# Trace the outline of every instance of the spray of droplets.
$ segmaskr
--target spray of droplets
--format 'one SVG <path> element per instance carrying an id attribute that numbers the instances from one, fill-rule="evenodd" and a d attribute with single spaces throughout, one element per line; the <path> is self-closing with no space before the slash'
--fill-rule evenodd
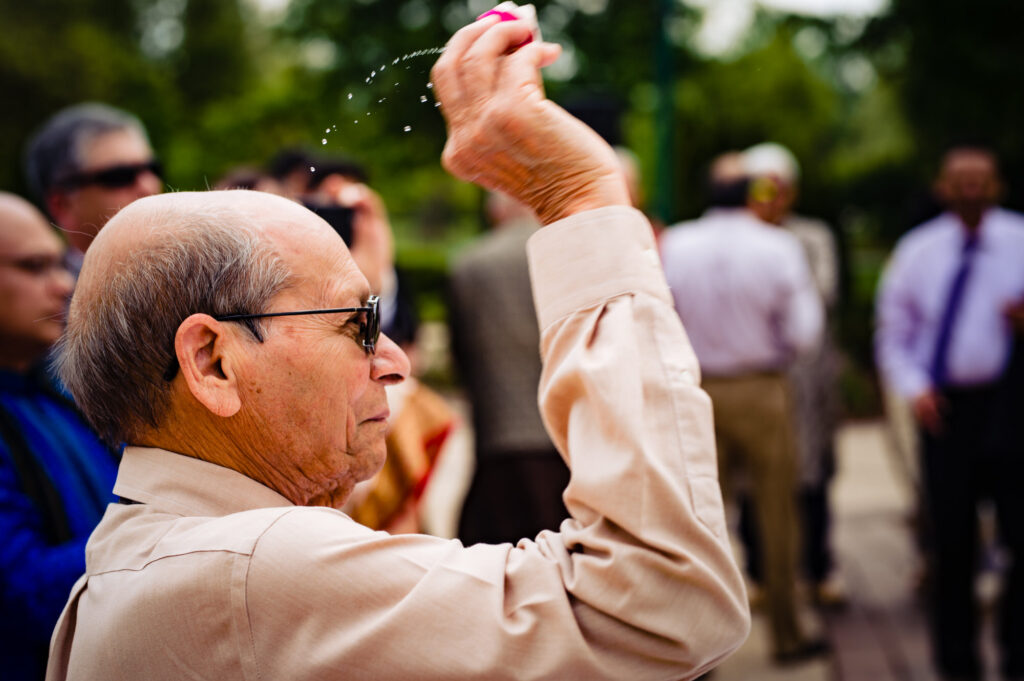
<path id="1" fill-rule="evenodd" d="M 395 67 L 405 62 L 405 69 L 410 70 L 412 65 L 406 62 L 422 57 L 442 54 L 445 50 L 445 46 L 441 46 L 415 51 L 391 60 L 390 66 Z M 370 71 L 363 81 L 367 85 L 372 85 L 379 76 L 383 76 L 389 65 L 385 63 Z M 424 104 L 434 100 L 426 93 L 419 96 L 419 102 Z M 356 95 L 352 92 L 347 92 L 345 100 L 352 101 Z M 398 92 L 401 88 L 401 82 L 393 82 L 393 88 Z M 376 104 L 382 104 L 387 101 L 388 97 L 379 97 Z M 412 131 L 412 125 L 404 125 L 402 129 L 407 133 Z M 332 130 L 336 131 L 336 126 L 325 129 L 325 134 L 330 134 Z M 433 82 L 426 82 L 426 88 L 430 91 L 433 87 Z M 324 137 L 320 140 L 322 145 L 327 145 L 328 137 Z M 364 117 L 372 116 L 373 111 L 365 111 Z M 356 118 L 351 122 L 355 125 L 359 124 L 361 119 Z M 440 102 L 434 102 L 433 107 L 437 108 L 441 106 Z"/>

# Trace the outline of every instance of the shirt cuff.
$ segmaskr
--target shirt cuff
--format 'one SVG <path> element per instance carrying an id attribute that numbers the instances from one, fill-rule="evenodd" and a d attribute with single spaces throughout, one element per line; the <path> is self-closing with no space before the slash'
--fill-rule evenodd
<path id="1" fill-rule="evenodd" d="M 542 332 L 552 323 L 577 310 L 586 309 L 623 294 L 645 293 L 671 303 L 671 298 L 661 266 L 653 229 L 646 217 L 638 210 L 623 206 L 611 206 L 579 213 L 545 226 L 530 238 L 527 245 L 535 306 Z"/>

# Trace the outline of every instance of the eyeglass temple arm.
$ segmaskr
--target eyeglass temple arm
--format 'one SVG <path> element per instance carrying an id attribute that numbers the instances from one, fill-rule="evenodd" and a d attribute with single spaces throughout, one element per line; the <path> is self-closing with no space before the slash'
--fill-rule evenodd
<path id="1" fill-rule="evenodd" d="M 280 312 L 274 313 L 239 314 L 223 315 L 215 316 L 214 319 L 221 321 L 249 319 L 270 317 L 289 316 L 350 312 L 368 312 L 373 309 L 370 307 L 357 307 L 355 308 L 341 308 L 301 311 Z"/>

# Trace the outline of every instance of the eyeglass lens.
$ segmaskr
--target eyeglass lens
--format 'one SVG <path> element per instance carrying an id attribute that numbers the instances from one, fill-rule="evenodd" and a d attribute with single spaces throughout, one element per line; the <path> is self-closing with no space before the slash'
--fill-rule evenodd
<path id="1" fill-rule="evenodd" d="M 151 172 L 162 180 L 163 174 L 163 168 L 161 162 L 155 159 L 144 163 L 119 165 L 101 170 L 83 173 L 70 177 L 68 184 L 72 186 L 83 186 L 94 184 L 109 188 L 121 188 L 133 185 L 137 180 L 138 176 L 145 172 Z"/>

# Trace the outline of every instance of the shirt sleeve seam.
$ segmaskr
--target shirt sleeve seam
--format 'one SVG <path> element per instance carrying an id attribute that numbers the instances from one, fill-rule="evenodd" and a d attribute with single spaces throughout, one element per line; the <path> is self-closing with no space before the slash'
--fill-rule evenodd
<path id="1" fill-rule="evenodd" d="M 251 653 L 253 669 L 255 673 L 255 679 L 259 680 L 263 678 L 259 660 L 257 656 L 252 615 L 249 605 L 249 580 L 252 568 L 260 542 L 278 522 L 296 509 L 290 509 L 277 517 L 263 529 L 257 537 L 253 545 L 246 568 L 244 583 L 244 606 L 246 617 L 249 649 Z"/>

